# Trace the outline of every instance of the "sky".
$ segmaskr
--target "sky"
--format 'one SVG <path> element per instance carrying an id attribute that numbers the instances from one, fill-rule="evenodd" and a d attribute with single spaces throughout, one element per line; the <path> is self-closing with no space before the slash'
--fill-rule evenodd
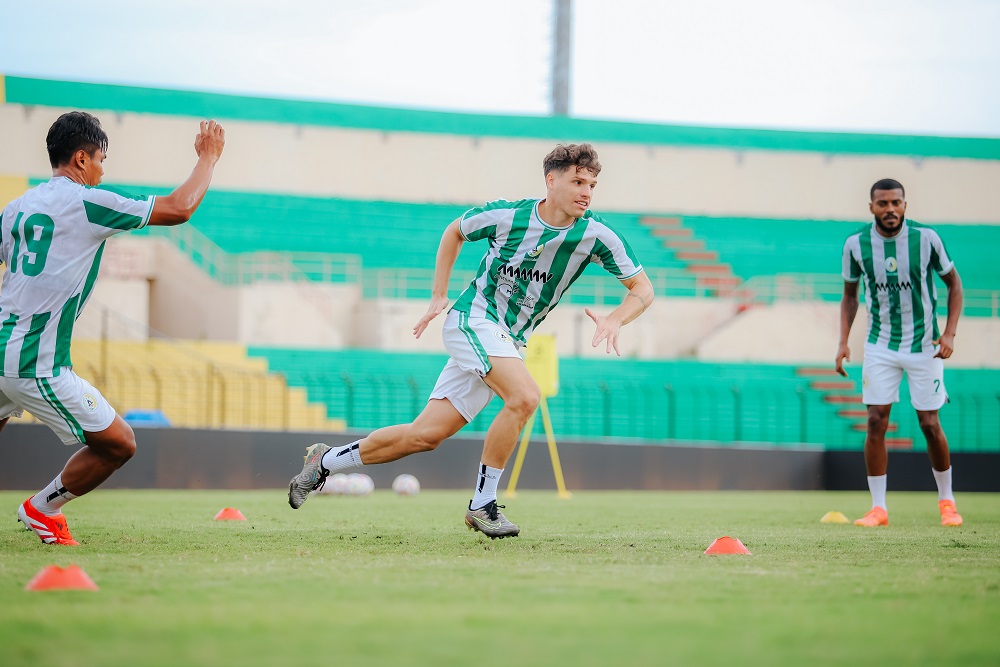
<path id="1" fill-rule="evenodd" d="M 1000 1 L 991 0 L 573 0 L 570 116 L 586 118 L 726 127 L 1000 137 Z M 0 0 L 3 34 L 0 44 L 0 74 L 383 106 L 497 114 L 548 115 L 554 0 L 197 0 L 91 0 L 86 3 Z"/>

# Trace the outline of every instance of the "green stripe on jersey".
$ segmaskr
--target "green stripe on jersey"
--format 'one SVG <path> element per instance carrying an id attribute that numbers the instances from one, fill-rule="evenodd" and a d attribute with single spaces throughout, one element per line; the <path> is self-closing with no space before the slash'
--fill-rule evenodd
<path id="1" fill-rule="evenodd" d="M 0 375 L 3 375 L 4 363 L 6 356 L 6 348 L 13 332 L 15 326 L 19 320 L 19 316 L 12 312 L 3 323 L 0 329 Z"/>
<path id="2" fill-rule="evenodd" d="M 100 265 L 105 247 L 106 241 L 101 243 L 95 254 L 92 265 L 85 280 L 85 284 L 80 297 L 80 305 L 77 316 L 82 308 L 88 301 L 95 284 L 98 277 Z"/>
<path id="3" fill-rule="evenodd" d="M 19 360 L 19 377 L 26 378 L 35 378 L 41 336 L 45 329 L 46 325 L 51 317 L 51 312 L 33 314 L 29 326 L 29 330 L 24 337 Z"/>
<path id="4" fill-rule="evenodd" d="M 92 202 L 84 200 L 83 202 L 89 222 L 108 228 L 124 230 L 129 230 L 136 229 L 142 226 L 143 218 L 138 216 L 133 215 L 114 210 Z"/>
<path id="5" fill-rule="evenodd" d="M 884 255 L 883 262 L 886 267 L 886 290 L 889 302 L 890 328 L 890 336 L 888 346 L 890 350 L 898 351 L 902 337 L 902 321 L 901 308 L 900 285 L 898 269 L 898 259 L 895 240 L 883 240 Z M 897 267 L 895 271 L 888 271 L 888 258 L 893 258 Z"/>
<path id="6" fill-rule="evenodd" d="M 911 286 L 911 297 L 913 332 L 913 337 L 910 348 L 911 353 L 921 352 L 923 348 L 923 340 L 926 330 L 923 300 L 924 287 L 921 280 L 921 234 L 915 229 L 910 229 L 908 233 L 909 279 Z"/>
<path id="7" fill-rule="evenodd" d="M 57 337 L 54 355 L 53 372 L 57 376 L 60 368 L 72 366 L 71 355 L 71 346 L 73 327 L 77 316 L 81 295 L 77 294 L 66 302 L 62 309 L 57 330 Z"/>
<path id="8" fill-rule="evenodd" d="M 530 219 L 533 209 L 529 207 L 523 207 L 515 210 L 508 236 L 498 256 L 494 261 L 487 276 L 487 283 L 483 292 L 487 302 L 487 318 L 499 322 L 499 318 L 496 305 L 497 301 L 498 282 L 495 277 L 500 268 L 505 265 L 516 252 L 528 230 Z M 511 308 L 515 308 L 514 303 L 517 297 L 516 289 L 508 300 L 508 316 Z"/>
<path id="9" fill-rule="evenodd" d="M 868 278 L 868 290 L 870 319 L 868 343 L 877 344 L 881 331 L 880 302 L 874 269 L 873 252 L 870 232 L 862 232 L 859 237 L 862 260 L 865 274 Z"/>
<path id="10" fill-rule="evenodd" d="M 590 224 L 590 218 L 580 218 L 567 232 L 560 246 L 560 250 L 566 249 L 556 254 L 549 271 L 554 277 L 543 285 L 533 311 L 524 326 L 515 335 L 519 340 L 523 340 L 525 333 L 535 328 L 545 317 L 538 318 L 544 312 L 551 309 L 551 303 L 562 295 L 556 292 L 563 280 L 564 275 L 578 245 L 582 240 Z M 565 284 L 567 289 L 576 280 L 590 262 L 584 261 L 574 276 Z"/>

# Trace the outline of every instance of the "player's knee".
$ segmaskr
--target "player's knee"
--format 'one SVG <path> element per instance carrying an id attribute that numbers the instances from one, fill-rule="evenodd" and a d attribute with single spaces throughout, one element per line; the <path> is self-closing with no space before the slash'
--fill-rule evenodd
<path id="1" fill-rule="evenodd" d="M 504 406 L 513 411 L 526 420 L 532 415 L 537 408 L 540 401 L 540 391 L 537 386 L 533 386 L 525 389 L 510 397 L 509 397 Z"/>
<path id="2" fill-rule="evenodd" d="M 422 429 L 412 429 L 408 434 L 409 448 L 414 453 L 434 451 L 441 443 L 442 439 L 438 434 Z"/>
<path id="3" fill-rule="evenodd" d="M 867 425 L 868 431 L 871 433 L 878 433 L 883 434 L 887 431 L 889 419 L 887 415 L 875 412 L 869 412 L 868 416 Z"/>
<path id="4" fill-rule="evenodd" d="M 940 428 L 940 422 L 937 413 L 930 413 L 918 412 L 918 422 L 919 426 L 924 433 L 936 433 Z"/>

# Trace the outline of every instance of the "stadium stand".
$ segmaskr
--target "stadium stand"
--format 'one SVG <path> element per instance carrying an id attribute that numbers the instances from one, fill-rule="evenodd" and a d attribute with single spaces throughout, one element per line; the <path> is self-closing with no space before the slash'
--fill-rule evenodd
<path id="1" fill-rule="evenodd" d="M 209 115 L 226 121 L 230 138 L 224 165 L 194 222 L 176 230 L 147 231 L 110 243 L 94 302 L 81 319 L 81 328 L 109 309 L 178 339 L 219 341 L 252 350 L 256 368 L 236 361 L 225 391 L 187 401 L 198 407 L 165 409 L 173 422 L 254 428 L 311 427 L 365 429 L 413 417 L 444 360 L 433 330 L 415 345 L 408 327 L 424 307 L 440 230 L 465 209 L 489 199 L 538 194 L 540 157 L 557 141 L 588 140 L 597 144 L 605 165 L 596 209 L 629 238 L 661 295 L 651 311 L 628 329 L 623 358 L 610 363 L 588 350 L 583 305 L 612 306 L 621 299 L 620 286 L 591 268 L 544 326 L 559 334 L 563 391 L 552 402 L 557 433 L 593 438 L 859 448 L 856 388 L 819 374 L 831 364 L 842 239 L 866 218 L 863 203 L 871 181 L 889 174 L 906 182 L 915 218 L 939 227 L 963 274 L 968 297 L 961 344 L 948 377 L 954 405 L 941 413 L 959 451 L 997 451 L 997 367 L 1000 363 L 1000 274 L 990 256 L 1000 230 L 994 206 L 979 196 L 1000 179 L 1000 140 L 691 128 L 559 118 L 520 118 L 427 112 L 6 77 L 0 124 L 12 130 L 0 163 L 0 194 L 6 200 L 48 176 L 48 164 L 36 143 L 56 114 L 67 108 L 93 109 L 104 119 L 114 146 L 107 179 L 137 193 L 162 193 L 188 170 L 192 119 Z M 169 368 L 166 352 L 108 337 L 90 324 L 76 363 L 105 382 L 124 411 L 130 395 L 155 395 L 154 369 Z M 217 396 L 273 383 L 267 373 L 283 373 L 293 391 L 283 396 L 262 388 L 248 401 L 268 418 L 230 407 Z M 909 410 L 899 410 L 894 437 L 903 449 L 920 437 Z M 457 294 L 480 258 L 471 245 L 459 259 L 451 290 Z M 322 406 L 314 416 L 283 417 L 298 391 Z M 106 369 L 91 359 L 105 342 L 121 350 L 127 360 Z M 494 412 L 487 410 L 469 429 L 480 432 Z M 162 396 L 189 392 L 178 378 Z M 204 371 L 200 381 L 206 393 L 214 380 Z"/>

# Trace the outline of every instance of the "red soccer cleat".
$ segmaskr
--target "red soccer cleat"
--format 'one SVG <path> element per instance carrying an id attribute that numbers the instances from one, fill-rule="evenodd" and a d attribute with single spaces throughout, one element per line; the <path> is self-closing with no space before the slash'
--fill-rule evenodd
<path id="1" fill-rule="evenodd" d="M 46 516 L 37 511 L 31 504 L 29 498 L 18 508 L 18 520 L 22 522 L 26 528 L 33 530 L 43 543 L 50 544 L 57 544 L 71 546 L 78 546 L 79 544 L 72 536 L 69 531 L 65 516 L 61 513 L 53 516 Z"/>

